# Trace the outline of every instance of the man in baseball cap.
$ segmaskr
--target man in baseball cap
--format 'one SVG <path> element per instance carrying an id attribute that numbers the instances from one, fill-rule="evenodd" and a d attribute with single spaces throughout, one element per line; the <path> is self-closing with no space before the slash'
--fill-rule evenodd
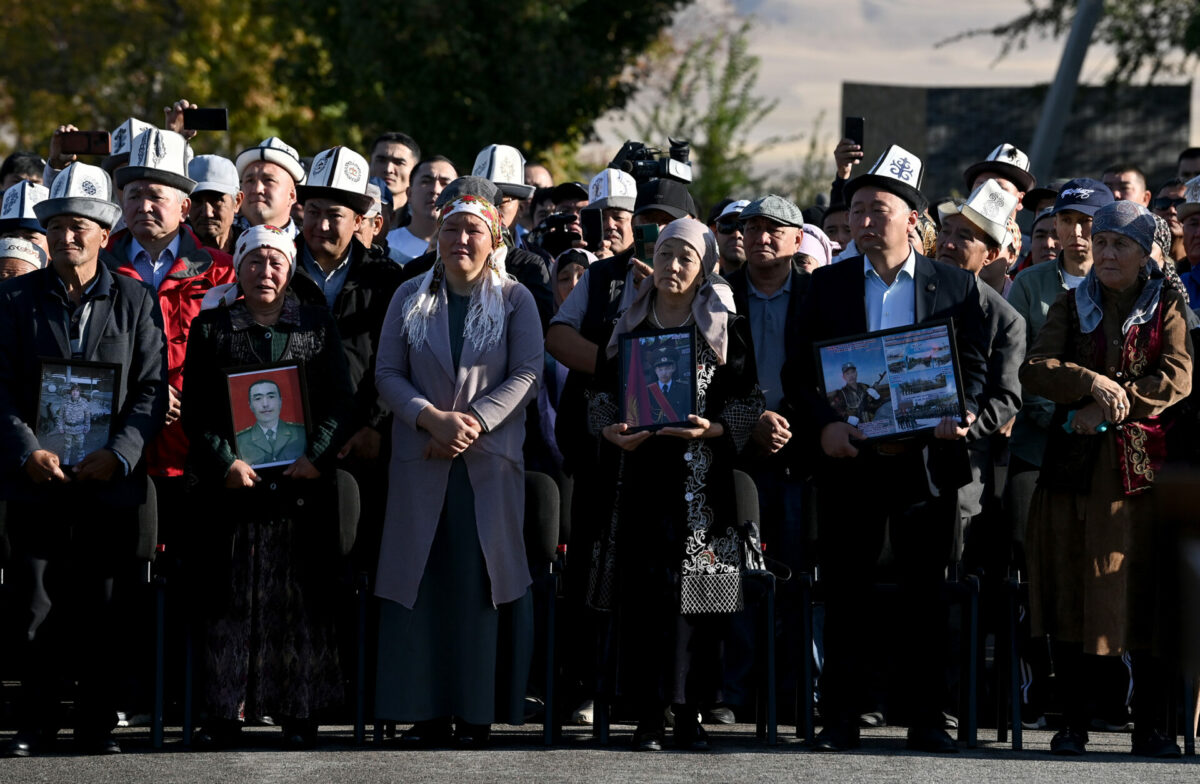
<path id="1" fill-rule="evenodd" d="M 732 200 L 725 204 L 710 224 L 717 242 L 719 257 L 718 267 L 721 274 L 726 276 L 742 267 L 746 261 L 746 254 L 744 243 L 743 229 L 740 219 L 741 213 L 750 202 L 744 199 Z"/>
<path id="2" fill-rule="evenodd" d="M 660 230 L 673 220 L 688 216 L 695 217 L 696 209 L 694 202 L 685 184 L 675 180 L 664 178 L 655 178 L 638 184 L 636 201 L 633 213 L 633 225 L 657 224 Z"/>
<path id="3" fill-rule="evenodd" d="M 232 253 L 240 231 L 234 230 L 234 221 L 244 198 L 235 164 L 227 158 L 215 155 L 201 155 L 193 158 L 188 167 L 189 177 L 197 182 L 191 193 L 191 204 L 188 215 L 189 223 L 197 236 L 206 246 L 217 248 L 227 253 Z"/>

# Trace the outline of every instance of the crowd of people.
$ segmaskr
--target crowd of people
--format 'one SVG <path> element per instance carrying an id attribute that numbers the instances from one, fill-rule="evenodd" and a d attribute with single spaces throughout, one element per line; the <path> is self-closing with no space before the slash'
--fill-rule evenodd
<path id="1" fill-rule="evenodd" d="M 12 589 L 5 612 L 11 665 L 22 682 L 7 756 L 42 755 L 69 724 L 81 752 L 118 754 L 117 711 L 136 712 L 148 673 L 106 641 L 116 628 L 141 645 L 130 567 L 154 552 L 176 591 L 170 614 L 197 645 L 199 749 L 236 748 L 246 723 L 278 724 L 287 748 L 309 748 L 346 707 L 351 669 L 365 659 L 371 717 L 408 726 L 396 743 L 408 748 L 485 747 L 494 722 L 521 724 L 538 687 L 530 675 L 538 623 L 526 546 L 526 472 L 551 475 L 564 497 L 561 680 L 576 723 L 593 723 L 598 701 L 636 722 L 635 749 L 661 749 L 708 750 L 708 726 L 752 711 L 755 594 L 743 575 L 767 553 L 778 571 L 817 573 L 823 596 L 815 650 L 802 650 L 797 581 L 779 581 L 780 695 L 803 691 L 801 658 L 817 659 L 821 729 L 813 748 L 833 752 L 859 747 L 861 727 L 903 720 L 909 749 L 953 753 L 956 685 L 946 579 L 966 568 L 992 580 L 1027 573 L 1031 627 L 1022 646 L 1034 727 L 1056 708 L 1055 754 L 1084 754 L 1101 695 L 1132 690 L 1133 754 L 1179 756 L 1167 717 L 1178 651 L 1166 605 L 1175 550 L 1168 523 L 1154 515 L 1154 485 L 1165 464 L 1196 460 L 1193 342 L 1200 280 L 1200 147 L 1181 152 L 1178 176 L 1152 189 L 1137 164 L 1118 161 L 1094 177 L 1037 183 L 1025 153 L 1004 141 L 963 172 L 961 195 L 929 200 L 920 157 L 892 143 L 868 169 L 859 142 L 840 140 L 830 195 L 806 210 L 779 194 L 734 194 L 711 206 L 693 200 L 686 156 L 628 145 L 589 182 L 558 182 L 510 145 L 485 145 L 466 174 L 401 131 L 379 135 L 366 152 L 337 145 L 308 158 L 275 136 L 230 158 L 191 154 L 184 99 L 166 109 L 161 127 L 132 117 L 113 132 L 111 153 L 91 163 L 65 151 L 78 128 L 59 126 L 46 154 L 13 152 L 0 167 L 0 486 Z M 345 619 L 349 584 L 362 572 L 374 595 L 365 657 Z M 899 585 L 885 624 L 874 584 L 883 578 Z M 864 347 L 885 336 L 900 351 L 874 360 Z M 756 498 L 739 497 L 737 471 L 750 476 Z M 748 499 L 759 509 L 758 527 L 738 518 Z M 148 518 L 157 521 L 151 551 L 140 545 Z M 948 334 L 936 349 L 905 342 Z"/>

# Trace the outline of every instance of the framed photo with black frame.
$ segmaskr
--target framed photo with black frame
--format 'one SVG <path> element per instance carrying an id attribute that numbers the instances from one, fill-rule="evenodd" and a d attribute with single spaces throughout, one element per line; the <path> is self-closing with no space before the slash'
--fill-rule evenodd
<path id="1" fill-rule="evenodd" d="M 230 411 L 234 435 L 234 450 L 238 457 L 256 470 L 289 465 L 306 453 L 311 425 L 303 362 L 280 362 L 255 366 L 226 369 Z"/>
<path id="2" fill-rule="evenodd" d="M 39 393 L 35 432 L 41 447 L 58 455 L 61 466 L 75 466 L 91 453 L 106 446 L 112 438 L 119 396 L 120 366 L 116 364 L 42 357 L 39 379 Z"/>
<path id="3" fill-rule="evenodd" d="M 841 418 L 862 430 L 870 441 L 907 437 L 934 429 L 943 417 L 950 416 L 964 422 L 966 409 L 952 320 L 946 319 L 821 342 L 813 345 L 821 392 Z"/>
<path id="4" fill-rule="evenodd" d="M 655 430 L 670 426 L 690 426 L 688 415 L 697 413 L 695 388 L 696 338 L 694 327 L 630 332 L 619 335 L 620 390 L 620 420 L 629 425 L 630 431 Z"/>

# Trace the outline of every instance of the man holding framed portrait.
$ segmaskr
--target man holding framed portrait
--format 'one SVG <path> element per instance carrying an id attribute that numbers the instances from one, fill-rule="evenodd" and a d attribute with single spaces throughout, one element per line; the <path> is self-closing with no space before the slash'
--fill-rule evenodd
<path id="1" fill-rule="evenodd" d="M 59 699 L 61 683 L 78 675 L 75 711 L 75 743 L 83 752 L 107 754 L 121 751 L 111 732 L 115 725 L 112 584 L 117 568 L 132 559 L 139 505 L 147 499 L 143 451 L 162 426 L 167 406 L 166 349 L 160 312 L 153 291 L 137 281 L 111 273 L 98 257 L 119 214 L 107 173 L 99 168 L 74 162 L 56 177 L 49 198 L 34 207 L 46 230 L 52 264 L 11 281 L 0 292 L 0 496 L 8 502 L 8 527 L 13 546 L 15 579 L 26 624 L 22 630 L 20 731 L 2 752 L 8 756 L 32 756 L 49 750 L 64 719 Z M 98 367 L 112 368 L 108 389 L 113 402 L 106 435 L 98 447 L 79 458 L 77 445 L 60 454 L 47 447 L 58 429 L 39 427 L 39 414 L 46 414 L 47 391 L 61 402 L 61 389 L 86 377 L 100 390 Z M 87 439 L 100 431 L 98 393 L 95 408 L 79 423 L 76 401 L 68 400 L 62 429 Z"/>
<path id="2" fill-rule="evenodd" d="M 837 751 L 858 747 L 858 714 L 863 710 L 868 651 L 878 649 L 861 617 L 872 604 L 870 588 L 885 537 L 890 537 L 899 572 L 905 632 L 925 644 L 903 646 L 912 718 L 908 735 L 909 748 L 931 752 L 957 752 L 957 747 L 943 728 L 942 710 L 947 700 L 945 653 L 949 617 L 942 591 L 945 569 L 951 559 L 957 515 L 957 488 L 971 480 L 970 468 L 963 442 L 975 414 L 986 376 L 982 300 L 975 276 L 920 256 L 909 246 L 908 235 L 927 205 L 919 190 L 923 168 L 920 158 L 896 145 L 890 145 L 871 170 L 846 184 L 854 243 L 862 254 L 814 271 L 796 337 L 809 349 L 787 362 L 782 375 L 785 395 L 796 402 L 798 432 L 807 434 L 809 452 L 818 455 L 815 473 L 822 574 L 826 587 L 825 657 L 821 701 L 825 725 L 816 742 L 818 750 Z M 953 323 L 961 369 L 965 418 L 943 417 L 931 432 L 866 444 L 868 434 L 839 415 L 819 391 L 819 368 L 811 351 L 814 344 L 946 319 Z M 850 515 L 845 503 L 855 499 Z"/>

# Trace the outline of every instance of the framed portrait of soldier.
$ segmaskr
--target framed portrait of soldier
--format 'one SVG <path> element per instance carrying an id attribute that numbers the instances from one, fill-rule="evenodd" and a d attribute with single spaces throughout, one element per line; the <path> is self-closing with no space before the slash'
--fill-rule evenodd
<path id="1" fill-rule="evenodd" d="M 236 456 L 256 470 L 289 465 L 306 453 L 309 438 L 310 422 L 303 364 L 290 362 L 226 370 L 235 449 Z"/>
<path id="2" fill-rule="evenodd" d="M 629 425 L 631 431 L 660 429 L 664 427 L 689 425 L 688 416 L 696 413 L 695 378 L 696 356 L 694 328 L 687 328 L 624 333 L 619 337 L 620 387 L 620 419 Z"/>
<path id="3" fill-rule="evenodd" d="M 943 417 L 949 416 L 963 422 L 966 411 L 953 327 L 951 320 L 941 320 L 918 325 L 890 329 L 819 343 L 814 346 L 821 392 L 841 419 L 859 428 L 869 441 L 905 437 L 935 428 Z"/>
<path id="4" fill-rule="evenodd" d="M 41 447 L 56 454 L 62 466 L 75 466 L 95 450 L 105 447 L 112 438 L 120 380 L 120 368 L 116 364 L 45 358 L 41 362 L 38 404 L 35 432 Z"/>

